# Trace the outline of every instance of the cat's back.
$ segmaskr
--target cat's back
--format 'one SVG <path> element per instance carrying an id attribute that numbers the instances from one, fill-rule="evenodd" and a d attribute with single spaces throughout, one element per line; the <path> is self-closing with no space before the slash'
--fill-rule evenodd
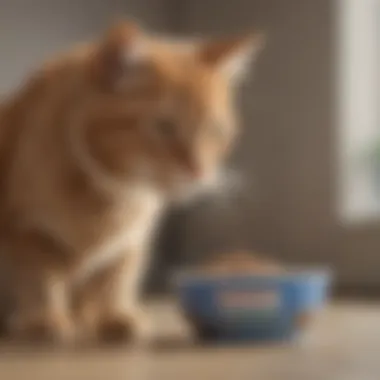
<path id="1" fill-rule="evenodd" d="M 16 91 L 9 96 L 4 97 L 0 104 L 0 213 L 9 218 L 9 209 L 18 205 L 21 207 L 22 200 L 35 196 L 39 193 L 43 194 L 43 185 L 47 183 L 41 180 L 42 173 L 45 178 L 51 178 L 57 170 L 53 168 L 58 156 L 62 151 L 61 146 L 63 142 L 59 133 L 64 127 L 59 121 L 65 111 L 69 111 L 71 99 L 75 97 L 78 85 L 74 81 L 83 70 L 83 65 L 91 47 L 86 45 L 75 48 L 48 61 L 32 73 Z"/>

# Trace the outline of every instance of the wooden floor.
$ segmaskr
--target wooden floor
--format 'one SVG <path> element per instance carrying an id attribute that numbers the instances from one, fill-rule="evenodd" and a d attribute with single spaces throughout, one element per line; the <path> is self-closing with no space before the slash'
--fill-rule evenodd
<path id="1" fill-rule="evenodd" d="M 79 380 L 116 380 L 120 379 L 185 380 L 233 379 L 246 380 L 380 380 L 380 306 L 354 303 L 345 303 L 332 305 L 321 318 L 305 340 L 294 345 L 250 348 L 207 348 L 189 344 L 185 344 L 186 328 L 171 305 L 158 304 L 151 306 L 155 319 L 156 325 L 162 336 L 183 337 L 182 343 L 163 346 L 156 348 L 93 349 L 70 351 L 43 351 L 35 349 L 17 349 L 4 345 L 0 353 L 0 380 L 58 380 L 62 379 Z"/>

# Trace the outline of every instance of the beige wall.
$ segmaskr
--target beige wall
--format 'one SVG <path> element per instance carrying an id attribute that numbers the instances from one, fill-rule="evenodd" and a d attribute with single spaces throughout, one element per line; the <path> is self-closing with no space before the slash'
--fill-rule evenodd
<path id="1" fill-rule="evenodd" d="M 186 239 L 184 253 L 186 257 L 203 254 L 211 249 L 241 245 L 254 249 L 263 250 L 290 261 L 331 263 L 336 269 L 342 284 L 380 285 L 378 270 L 380 266 L 380 228 L 376 225 L 353 227 L 339 225 L 335 211 L 336 187 L 334 104 L 334 23 L 333 0 L 237 0 L 231 1 L 209 0 L 195 0 L 184 2 L 186 8 L 181 11 L 183 21 L 179 29 L 184 32 L 199 33 L 218 33 L 237 32 L 254 27 L 265 30 L 269 37 L 267 48 L 258 65 L 256 78 L 243 93 L 244 134 L 235 161 L 255 186 L 256 194 L 251 196 L 252 187 L 248 187 L 240 202 L 235 202 L 234 220 L 230 221 L 229 214 L 211 207 L 194 210 L 185 216 L 186 227 L 182 232 Z"/>
<path id="2" fill-rule="evenodd" d="M 96 33 L 100 33 L 113 19 L 125 15 L 136 18 L 158 30 L 165 29 L 168 22 L 168 17 L 165 0 L 35 0 L 31 1 L 23 0 L 0 0 L 0 45 L 1 59 L 0 82 L 0 94 L 5 92 L 14 87 L 28 72 L 47 56 L 63 49 L 79 41 L 93 38 Z"/>

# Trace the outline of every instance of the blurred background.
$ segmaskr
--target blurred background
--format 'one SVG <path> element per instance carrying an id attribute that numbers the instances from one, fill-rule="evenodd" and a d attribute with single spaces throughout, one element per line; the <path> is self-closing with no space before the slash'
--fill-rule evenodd
<path id="1" fill-rule="evenodd" d="M 0 52 L 1 56 L 0 91 L 5 93 L 12 89 L 45 58 L 79 41 L 90 39 L 102 32 L 109 22 L 123 15 L 141 20 L 151 30 L 182 35 L 217 35 L 256 29 L 264 31 L 268 37 L 268 43 L 254 70 L 254 74 L 241 93 L 243 134 L 231 165 L 241 172 L 244 182 L 243 190 L 222 206 L 211 203 L 195 205 L 189 208 L 174 210 L 168 219 L 157 242 L 157 252 L 148 283 L 148 290 L 167 291 L 168 275 L 175 266 L 195 262 L 209 254 L 232 249 L 250 249 L 287 262 L 328 264 L 336 270 L 338 287 L 349 292 L 380 295 L 380 229 L 379 225 L 380 185 L 380 156 L 378 98 L 380 88 L 379 5 L 377 0 L 129 0 L 0 0 Z"/>

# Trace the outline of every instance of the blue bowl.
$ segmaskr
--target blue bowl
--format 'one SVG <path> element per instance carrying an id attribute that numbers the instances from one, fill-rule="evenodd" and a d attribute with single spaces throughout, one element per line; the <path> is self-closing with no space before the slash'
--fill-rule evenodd
<path id="1" fill-rule="evenodd" d="M 207 275 L 194 272 L 186 272 L 179 274 L 176 278 L 176 284 L 182 309 L 202 338 L 210 340 L 233 341 L 274 341 L 292 339 L 302 332 L 306 319 L 312 318 L 324 305 L 327 299 L 331 277 L 328 270 L 300 270 L 288 270 L 286 274 L 274 275 L 260 275 L 254 274 L 232 275 L 218 274 Z"/>

